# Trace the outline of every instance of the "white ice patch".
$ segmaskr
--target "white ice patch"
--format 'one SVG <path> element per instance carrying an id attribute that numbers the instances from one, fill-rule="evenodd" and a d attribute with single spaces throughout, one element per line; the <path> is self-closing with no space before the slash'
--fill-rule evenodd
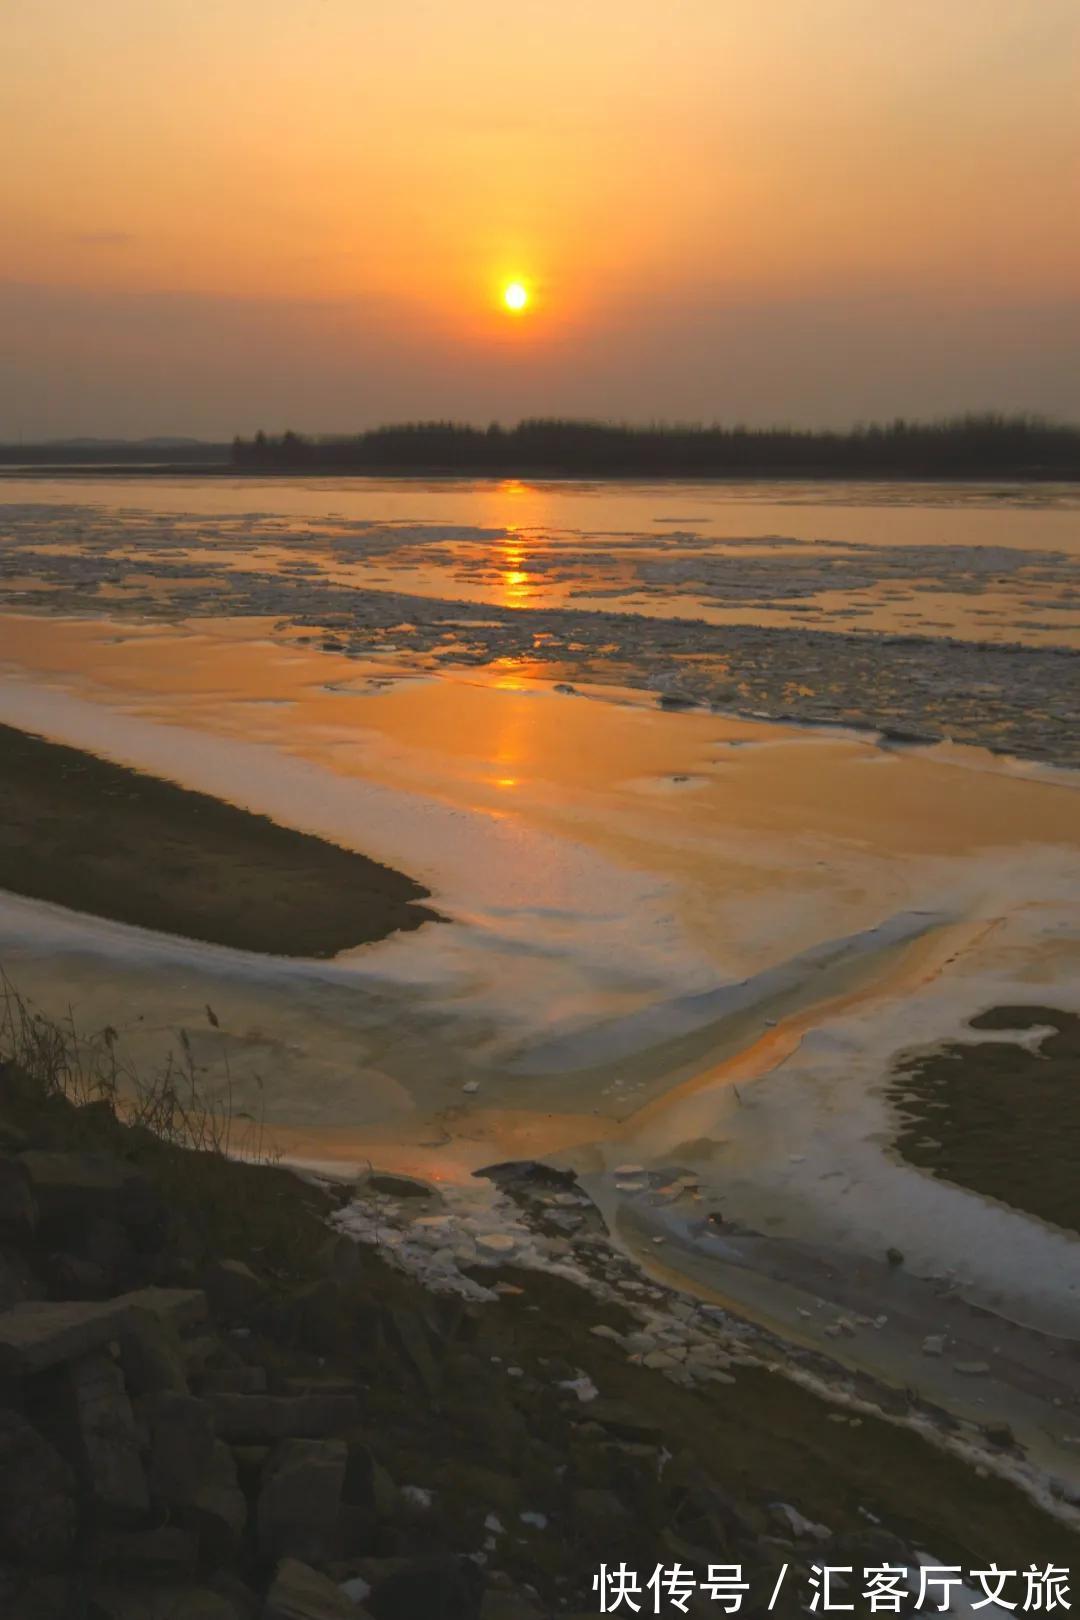
<path id="1" fill-rule="evenodd" d="M 599 1391 L 591 1378 L 581 1370 L 574 1379 L 561 1381 L 557 1387 L 574 1394 L 581 1403 L 585 1404 L 597 1398 Z"/>
<path id="2" fill-rule="evenodd" d="M 347 1580 L 340 1585 L 340 1589 L 346 1597 L 356 1604 L 361 1604 L 371 1593 L 372 1587 L 363 1577 L 357 1576 Z"/>
<path id="3" fill-rule="evenodd" d="M 465 1273 L 476 1270 L 490 1270 L 507 1265 L 552 1273 L 582 1285 L 588 1280 L 581 1267 L 564 1259 L 564 1241 L 536 1233 L 526 1224 L 514 1202 L 484 1179 L 462 1185 L 448 1185 L 441 1190 L 447 1207 L 439 1214 L 413 1217 L 407 1205 L 387 1197 L 367 1195 L 334 1215 L 333 1223 L 344 1235 L 379 1249 L 394 1266 L 418 1278 L 434 1292 L 454 1294 L 481 1302 L 499 1298 L 494 1290 Z"/>

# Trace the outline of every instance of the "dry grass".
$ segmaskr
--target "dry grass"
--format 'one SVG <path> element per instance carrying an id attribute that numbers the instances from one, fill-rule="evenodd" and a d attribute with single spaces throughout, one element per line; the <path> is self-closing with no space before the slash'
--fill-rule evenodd
<path id="1" fill-rule="evenodd" d="M 279 1163 L 280 1155 L 270 1146 L 264 1120 L 236 1107 L 223 1037 L 218 1082 L 198 1061 L 187 1033 L 181 1030 L 157 1067 L 147 1073 L 124 1055 L 123 1031 L 110 1026 L 86 1032 L 70 1009 L 60 1018 L 47 1014 L 17 990 L 0 967 L 0 1123 L 9 1122 L 37 1147 L 63 1151 L 102 1152 L 120 1157 L 147 1174 L 186 1230 L 185 1253 L 198 1265 L 223 1256 L 243 1256 L 269 1277 L 285 1281 L 309 1274 L 312 1254 L 326 1237 L 325 1220 L 338 1199 L 325 1188 L 295 1175 Z M 204 1013 L 212 1030 L 218 1026 L 212 1008 Z"/>
<path id="2" fill-rule="evenodd" d="M 72 1007 L 59 1019 L 46 1015 L 17 990 L 0 968 L 0 1062 L 13 1065 L 29 1086 L 46 1098 L 60 1098 L 79 1108 L 92 1104 L 105 1105 L 124 1125 L 139 1127 L 170 1146 L 258 1163 L 273 1162 L 275 1156 L 266 1150 L 265 1121 L 235 1107 L 228 1053 L 222 1042 L 223 1082 L 209 1086 L 205 1068 L 197 1064 L 187 1030 L 179 1030 L 176 1047 L 168 1052 L 160 1066 L 147 1075 L 123 1057 L 120 1031 L 110 1025 L 90 1033 L 78 1027 Z M 210 1026 L 217 1028 L 216 1016 L 208 1005 L 205 1012 Z"/>

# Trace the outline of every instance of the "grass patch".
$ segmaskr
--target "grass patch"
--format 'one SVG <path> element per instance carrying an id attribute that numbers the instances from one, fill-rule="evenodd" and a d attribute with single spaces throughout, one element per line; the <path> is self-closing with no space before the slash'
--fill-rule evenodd
<path id="1" fill-rule="evenodd" d="M 195 1267 L 224 1255 L 253 1256 L 260 1270 L 283 1281 L 307 1275 L 334 1201 L 327 1192 L 280 1167 L 266 1145 L 263 1121 L 236 1109 L 227 1072 L 219 1087 L 208 1090 L 183 1030 L 156 1070 L 144 1073 L 123 1059 L 119 1033 L 111 1027 L 89 1032 L 80 1030 L 70 1012 L 58 1021 L 33 1008 L 0 972 L 0 1133 L 5 1123 L 18 1136 L 25 1133 L 35 1146 L 56 1151 L 107 1152 L 146 1173 L 183 1224 L 182 1250 Z"/>
<path id="2" fill-rule="evenodd" d="M 905 1159 L 939 1177 L 992 1197 L 1072 1232 L 1080 1232 L 1080 1034 L 1080 1017 L 1041 1005 L 996 1007 L 970 1020 L 970 1028 L 980 1031 L 1025 1030 L 1048 1025 L 1053 1030 L 1034 1051 L 1013 1042 L 948 1043 L 937 1051 L 906 1060 L 889 1086 L 889 1096 L 901 1119 L 895 1144 Z"/>
<path id="3" fill-rule="evenodd" d="M 439 918 L 421 902 L 429 892 L 405 875 L 359 854 L 206 795 L 0 724 L 0 889 L 129 924 L 260 953 L 321 958 Z"/>

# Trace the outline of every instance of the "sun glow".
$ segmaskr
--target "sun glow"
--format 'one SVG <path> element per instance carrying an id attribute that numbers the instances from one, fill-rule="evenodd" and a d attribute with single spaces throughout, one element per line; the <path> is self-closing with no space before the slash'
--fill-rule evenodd
<path id="1" fill-rule="evenodd" d="M 529 295 L 527 289 L 522 283 L 515 281 L 507 284 L 503 292 L 503 302 L 510 311 L 517 313 L 525 309 L 529 301 Z"/>

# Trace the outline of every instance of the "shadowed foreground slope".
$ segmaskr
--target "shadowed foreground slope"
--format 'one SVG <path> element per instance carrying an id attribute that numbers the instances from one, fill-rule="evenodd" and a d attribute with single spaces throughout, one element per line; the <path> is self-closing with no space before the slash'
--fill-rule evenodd
<path id="1" fill-rule="evenodd" d="M 116 1110 L 113 1040 L 52 1023 L 7 992 L 0 1000 L 0 1209 L 6 1230 L 0 1332 L 0 1614 L 48 1620 L 565 1620 L 599 1611 L 594 1572 L 623 1560 L 646 1576 L 655 1565 L 739 1564 L 748 1586 L 744 1620 L 802 1620 L 813 1565 L 913 1567 L 917 1548 L 964 1567 L 1078 1564 L 1078 1539 L 1014 1489 L 868 1410 L 859 1419 L 766 1367 L 738 1362 L 716 1380 L 690 1389 L 626 1358 L 617 1341 L 633 1322 L 558 1275 L 509 1267 L 482 1274 L 500 1290 L 485 1304 L 429 1293 L 369 1249 L 327 1229 L 336 1207 L 352 1196 L 375 1201 L 391 1177 L 372 1177 L 355 1188 L 307 1183 L 276 1166 L 227 1158 L 213 1129 L 183 1063 L 144 1080 L 124 1119 Z M 782 1566 L 789 1575 L 776 1607 L 768 1600 Z M 543 1189 L 553 1172 L 518 1166 Z M 704 1597 L 687 1614 L 722 1612 Z"/>

